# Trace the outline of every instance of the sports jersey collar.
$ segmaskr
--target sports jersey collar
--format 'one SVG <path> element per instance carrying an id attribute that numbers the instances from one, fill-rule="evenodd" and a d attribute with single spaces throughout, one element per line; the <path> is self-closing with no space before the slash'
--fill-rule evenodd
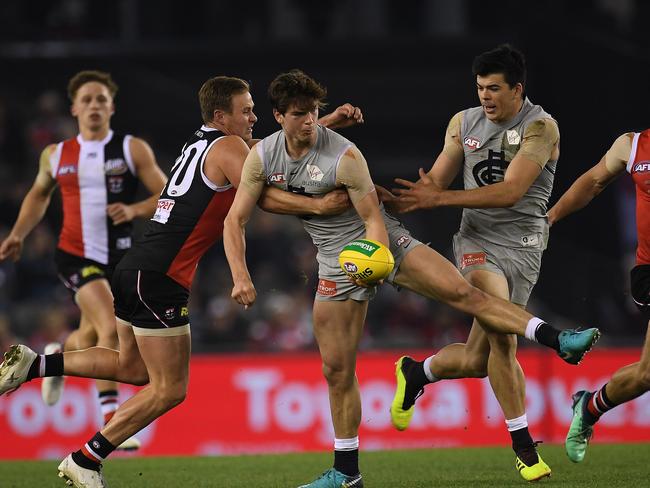
<path id="1" fill-rule="evenodd" d="M 102 145 L 106 144 L 112 139 L 113 135 L 113 132 L 110 128 L 107 135 L 104 139 L 98 141 L 92 140 L 85 141 L 82 137 L 80 132 L 77 136 L 77 140 L 80 145 L 86 143 L 98 144 L 102 144 Z"/>
<path id="2" fill-rule="evenodd" d="M 533 106 L 532 102 L 526 97 L 523 102 L 521 108 L 517 114 L 511 119 L 505 122 L 497 123 L 490 121 L 493 124 L 499 127 L 507 128 L 508 127 L 512 127 L 518 124 L 525 116 L 528 112 Z"/>
<path id="3" fill-rule="evenodd" d="M 206 132 L 217 131 L 220 129 L 210 127 L 206 125 L 202 125 L 200 130 Z"/>

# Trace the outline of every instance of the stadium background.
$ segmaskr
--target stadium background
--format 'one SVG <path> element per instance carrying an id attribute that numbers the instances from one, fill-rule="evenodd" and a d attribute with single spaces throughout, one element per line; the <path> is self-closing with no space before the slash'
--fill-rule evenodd
<path id="1" fill-rule="evenodd" d="M 79 69 L 110 70 L 120 87 L 113 127 L 142 137 L 150 143 L 162 168 L 167 171 L 186 137 L 201 123 L 196 93 L 206 78 L 223 73 L 251 80 L 258 118 L 254 133 L 260 138 L 276 130 L 264 90 L 277 73 L 299 66 L 329 88 L 330 109 L 347 100 L 362 107 L 367 124 L 344 131 L 366 154 L 375 181 L 390 187 L 394 176 L 415 178 L 418 166 L 428 168 L 440 149 L 447 121 L 457 111 L 477 104 L 470 63 L 475 55 L 507 40 L 523 50 L 528 59 L 528 96 L 558 119 L 563 141 L 552 201 L 601 156 L 619 133 L 647 128 L 650 46 L 645 30 L 650 19 L 650 5 L 640 0 L 545 1 L 533 2 L 454 0 L 373 0 L 314 2 L 275 0 L 249 2 L 146 0 L 107 2 L 58 0 L 2 3 L 0 13 L 0 235 L 5 236 L 36 173 L 38 155 L 45 145 L 76 134 L 65 93 L 66 80 Z M 316 427 L 317 412 L 326 407 L 309 319 L 315 282 L 314 249 L 296 219 L 258 214 L 249 229 L 249 263 L 259 295 L 257 306 L 244 313 L 230 299 L 231 277 L 219 245 L 203 259 L 194 287 L 191 310 L 195 364 L 190 397 L 175 415 L 191 424 L 194 412 L 203 408 L 208 421 L 225 405 L 217 397 L 219 391 L 243 391 L 225 371 L 249 368 L 257 379 L 262 364 L 276 382 L 296 386 L 288 394 L 272 388 L 254 400 L 268 406 L 269 423 L 279 428 L 282 411 L 288 415 L 282 436 L 266 431 L 267 450 L 328 449 L 329 433 Z M 629 296 L 628 273 L 635 255 L 634 188 L 624 176 L 584 211 L 553 228 L 540 279 L 530 304 L 531 310 L 562 328 L 576 322 L 600 327 L 605 332 L 599 347 L 639 347 L 646 329 Z M 30 234 L 20 263 L 0 263 L 0 349 L 19 341 L 39 350 L 52 339 L 63 339 L 78 319 L 78 311 L 57 279 L 52 259 L 60 218 L 60 204 L 56 198 L 42 224 Z M 385 286 L 370 307 L 362 349 L 382 373 L 378 383 L 377 416 L 390 386 L 391 359 L 407 349 L 433 350 L 466 337 L 471 320 L 443 305 Z M 93 393 L 89 382 L 71 382 L 66 403 L 52 412 L 37 405 L 37 384 L 25 386 L 23 395 L 0 399 L 0 438 L 10 435 L 26 446 L 20 457 L 56 455 L 94 432 Z M 522 341 L 526 371 L 550 406 L 554 391 L 563 391 L 565 411 L 546 437 L 558 441 L 567 419 L 568 394 L 582 383 L 594 385 L 630 357 L 612 350 L 585 362 L 579 377 L 546 354 Z M 431 408 L 433 423 L 405 443 L 390 444 L 390 429 L 380 430 L 376 447 L 506 441 L 501 423 L 490 422 L 490 399 L 480 401 L 480 419 L 493 430 L 474 430 L 460 419 L 455 431 L 440 432 L 440 403 Z M 414 234 L 448 256 L 461 211 L 443 209 L 405 216 L 404 221 Z M 611 439 L 622 439 L 634 426 L 636 439 L 648 439 L 649 401 L 644 397 L 613 421 Z M 254 450 L 249 439 L 226 438 L 190 452 L 233 452 Z M 485 382 L 458 382 L 472 402 L 481 397 Z M 448 404 L 451 412 L 464 407 L 455 389 Z M 35 449 L 33 439 L 54 439 L 59 442 Z M 254 432 L 256 414 L 253 408 L 245 420 Z M 304 377 L 291 378 L 294 370 L 309 371 Z M 224 380 L 232 390 L 214 388 Z M 158 453 L 151 443 L 144 452 Z"/>

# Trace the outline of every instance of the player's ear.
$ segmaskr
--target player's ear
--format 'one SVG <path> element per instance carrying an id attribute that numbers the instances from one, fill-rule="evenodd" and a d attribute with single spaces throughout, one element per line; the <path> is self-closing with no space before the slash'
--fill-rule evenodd
<path id="1" fill-rule="evenodd" d="M 523 89 L 524 91 L 523 84 L 521 83 L 517 83 L 514 88 L 515 88 L 515 96 L 518 97 L 522 97 L 523 99 Z"/>
<path id="2" fill-rule="evenodd" d="M 282 124 L 284 120 L 284 115 L 277 110 L 278 109 L 273 109 L 273 114 L 276 121 L 280 124 Z"/>
<path id="3" fill-rule="evenodd" d="M 225 112 L 221 110 L 217 109 L 213 111 L 213 122 L 223 124 L 225 116 Z"/>

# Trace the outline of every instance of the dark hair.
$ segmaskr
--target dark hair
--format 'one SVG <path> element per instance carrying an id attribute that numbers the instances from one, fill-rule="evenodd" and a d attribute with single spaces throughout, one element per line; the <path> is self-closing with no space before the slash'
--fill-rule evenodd
<path id="1" fill-rule="evenodd" d="M 306 108 L 311 110 L 311 104 L 315 102 L 320 110 L 326 105 L 324 101 L 328 90 L 299 69 L 294 69 L 289 72 L 278 75 L 271 83 L 268 90 L 268 95 L 272 108 L 283 114 L 286 112 L 290 105 L 294 104 L 301 108 Z"/>
<path id="2" fill-rule="evenodd" d="M 89 82 L 97 82 L 105 85 L 114 99 L 118 90 L 118 86 L 112 79 L 110 73 L 93 70 L 86 70 L 76 73 L 70 80 L 67 87 L 69 99 L 73 102 L 80 87 Z"/>
<path id="3" fill-rule="evenodd" d="M 518 50 L 509 44 L 502 44 L 495 48 L 481 54 L 474 59 L 472 66 L 472 71 L 475 76 L 486 76 L 490 74 L 503 74 L 505 80 L 512 89 L 517 83 L 521 83 L 525 90 L 526 78 L 526 69 L 525 58 L 522 52 Z"/>
<path id="4" fill-rule="evenodd" d="M 230 113 L 232 109 L 232 96 L 249 91 L 250 85 L 244 80 L 239 78 L 224 76 L 216 76 L 206 81 L 201 87 L 198 94 L 202 118 L 205 123 L 209 123 L 214 119 L 214 110 L 221 110 L 225 112 Z"/>

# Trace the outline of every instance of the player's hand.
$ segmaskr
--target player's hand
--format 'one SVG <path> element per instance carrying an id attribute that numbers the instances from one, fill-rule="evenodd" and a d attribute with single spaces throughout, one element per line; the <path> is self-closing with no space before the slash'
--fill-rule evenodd
<path id="1" fill-rule="evenodd" d="M 112 219 L 114 225 L 118 225 L 132 221 L 136 217 L 136 213 L 132 206 L 122 203 L 117 203 L 109 204 L 107 207 L 107 212 L 108 216 Z"/>
<path id="2" fill-rule="evenodd" d="M 375 187 L 379 201 L 383 203 L 387 210 L 391 213 L 400 213 L 406 206 L 405 202 L 400 201 L 398 197 L 386 188 L 379 185 L 375 185 Z"/>
<path id="3" fill-rule="evenodd" d="M 341 189 L 336 189 L 326 194 L 321 198 L 317 200 L 319 207 L 319 215 L 338 215 L 351 207 L 351 202 L 347 190 Z"/>
<path id="4" fill-rule="evenodd" d="M 344 128 L 364 123 L 363 115 L 360 107 L 356 107 L 349 103 L 346 103 L 336 108 L 331 114 L 324 117 L 325 124 L 328 128 L 333 129 Z"/>
<path id="5" fill-rule="evenodd" d="M 256 291 L 251 279 L 246 280 L 240 280 L 234 283 L 231 295 L 232 298 L 246 309 L 253 305 L 256 299 Z"/>
<path id="6" fill-rule="evenodd" d="M 10 234 L 0 245 L 0 260 L 4 260 L 8 258 L 12 258 L 12 261 L 16 261 L 19 259 L 22 252 L 23 244 L 23 239 L 20 238 L 12 234 Z"/>
<path id="7" fill-rule="evenodd" d="M 393 192 L 398 195 L 398 199 L 400 203 L 400 213 L 409 212 L 418 209 L 426 209 L 438 207 L 441 203 L 441 196 L 444 190 L 437 186 L 421 167 L 419 170 L 420 181 L 413 182 L 399 178 L 395 178 L 395 182 L 407 188 L 404 189 L 394 189 Z"/>

